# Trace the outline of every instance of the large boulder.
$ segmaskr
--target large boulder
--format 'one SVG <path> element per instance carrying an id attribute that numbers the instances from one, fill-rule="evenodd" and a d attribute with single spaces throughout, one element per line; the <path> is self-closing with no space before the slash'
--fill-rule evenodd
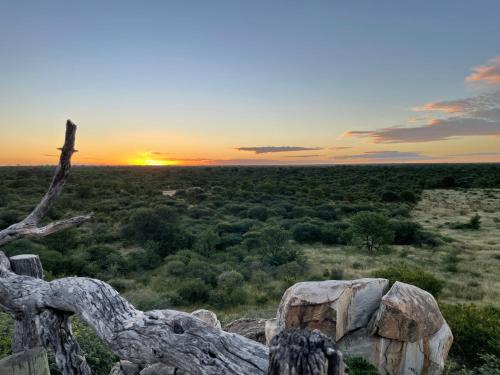
<path id="1" fill-rule="evenodd" d="M 451 331 L 445 321 L 441 328 L 435 333 L 429 337 L 422 338 L 415 342 L 403 341 L 389 339 L 376 335 L 372 335 L 369 329 L 361 329 L 345 336 L 338 342 L 338 346 L 345 356 L 350 357 L 362 357 L 378 368 L 381 374 L 399 375 L 416 374 L 437 375 L 443 372 L 444 366 L 453 338 Z"/>
<path id="2" fill-rule="evenodd" d="M 209 310 L 201 309 L 199 309 L 194 311 L 190 314 L 192 315 L 208 324 L 213 327 L 221 329 L 221 324 L 217 317 L 217 315 L 213 312 Z"/>
<path id="3" fill-rule="evenodd" d="M 383 337 L 403 341 L 415 342 L 422 338 L 431 336 L 439 330 L 443 325 L 444 319 L 434 298 L 431 294 L 415 286 L 399 282 L 396 282 L 387 294 L 383 296 L 373 324 L 373 332 Z"/>
<path id="4" fill-rule="evenodd" d="M 317 329 L 329 335 L 337 341 L 350 331 L 366 326 L 372 315 L 378 308 L 382 297 L 387 290 L 389 284 L 387 279 L 366 278 L 351 281 L 335 280 L 316 282 L 304 282 L 296 284 L 288 289 L 285 293 L 278 308 L 277 319 L 279 331 L 285 328 L 304 328 Z"/>
<path id="5" fill-rule="evenodd" d="M 340 350 L 347 356 L 364 358 L 378 368 L 381 374 L 397 375 L 416 374 L 436 375 L 442 373 L 447 356 L 453 340 L 452 334 L 441 313 L 433 296 L 420 288 L 399 282 L 395 283 L 388 292 L 388 281 L 384 279 L 361 279 L 350 281 L 338 281 L 308 282 L 296 284 L 286 291 L 278 308 L 277 319 L 267 321 L 265 328 L 267 343 L 277 334 L 285 328 L 303 328 L 318 329 L 333 338 L 338 344 Z"/>
<path id="6" fill-rule="evenodd" d="M 225 331 L 238 334 L 258 342 L 265 344 L 266 342 L 265 328 L 267 319 L 250 319 L 242 318 L 234 321 L 230 323 L 225 327 Z"/>

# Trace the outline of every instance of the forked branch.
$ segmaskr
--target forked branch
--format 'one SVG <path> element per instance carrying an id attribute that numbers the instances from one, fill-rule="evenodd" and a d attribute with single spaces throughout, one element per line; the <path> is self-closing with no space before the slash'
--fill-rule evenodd
<path id="1" fill-rule="evenodd" d="M 68 119 L 66 126 L 65 142 L 61 150 L 60 160 L 51 183 L 47 192 L 30 214 L 22 221 L 14 224 L 5 229 L 0 231 L 0 246 L 22 238 L 32 238 L 43 237 L 70 228 L 77 226 L 87 221 L 92 217 L 92 213 L 78 216 L 71 218 L 53 222 L 41 227 L 39 225 L 41 221 L 52 206 L 59 195 L 66 180 L 71 166 L 71 157 L 76 150 L 74 148 L 75 143 L 76 125 Z"/>

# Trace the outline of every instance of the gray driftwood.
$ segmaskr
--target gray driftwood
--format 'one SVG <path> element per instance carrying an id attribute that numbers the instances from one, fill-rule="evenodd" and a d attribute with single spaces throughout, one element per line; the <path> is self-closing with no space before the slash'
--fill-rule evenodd
<path id="1" fill-rule="evenodd" d="M 272 339 L 270 347 L 270 358 L 268 375 L 345 375 L 346 369 L 343 360 L 342 352 L 338 351 L 332 339 L 317 330 L 313 331 L 297 329 L 289 329 L 281 332 Z"/>
<path id="2" fill-rule="evenodd" d="M 31 238 L 42 237 L 67 229 L 80 225 L 91 218 L 93 214 L 87 214 L 74 217 L 53 222 L 43 226 L 39 226 L 41 221 L 53 204 L 59 195 L 66 180 L 71 166 L 71 156 L 75 151 L 74 147 L 76 130 L 76 126 L 69 119 L 66 124 L 66 129 L 65 142 L 61 150 L 60 159 L 50 186 L 48 190 L 38 204 L 28 216 L 20 222 L 12 225 L 5 229 L 0 231 L 0 246 L 22 238 Z"/>
<path id="3" fill-rule="evenodd" d="M 77 314 L 103 341 L 111 350 L 121 358 L 137 364 L 162 363 L 181 369 L 190 374 L 209 375 L 224 374 L 253 375 L 266 374 L 268 362 L 268 349 L 263 345 L 241 336 L 225 332 L 210 326 L 190 314 L 171 310 L 159 310 L 143 312 L 136 309 L 116 292 L 113 288 L 103 281 L 87 278 L 74 277 L 58 279 L 50 282 L 30 277 L 16 275 L 7 268 L 8 260 L 0 251 L 0 304 L 4 310 L 13 314 L 17 312 L 30 312 L 34 317 L 48 310 Z M 67 374 L 80 374 L 73 369 L 63 373 Z"/>
<path id="4" fill-rule="evenodd" d="M 37 319 L 33 319 L 32 315 L 27 317 L 25 313 L 18 313 L 14 318 L 14 327 L 12 341 L 12 352 L 17 353 L 40 346 L 41 342 L 39 337 L 37 325 Z M 43 269 L 39 257 L 35 255 L 19 255 L 10 258 L 10 266 L 13 272 L 19 275 L 29 276 L 42 279 L 43 277 Z"/>

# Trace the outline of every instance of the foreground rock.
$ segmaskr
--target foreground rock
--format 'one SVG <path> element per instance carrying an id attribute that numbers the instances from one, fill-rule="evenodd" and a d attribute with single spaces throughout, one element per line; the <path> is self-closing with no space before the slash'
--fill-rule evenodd
<path id="1" fill-rule="evenodd" d="M 397 282 L 388 290 L 388 281 L 384 279 L 361 279 L 350 281 L 338 281 L 308 282 L 296 284 L 286 291 L 278 308 L 277 319 L 267 321 L 265 329 L 267 342 L 271 342 L 273 337 L 286 328 L 303 328 L 318 329 L 334 339 L 345 356 L 362 357 L 377 367 L 381 374 L 399 375 L 412 374 L 424 374 L 428 375 L 441 374 L 453 339 L 451 331 L 445 321 L 433 296 L 418 287 Z"/>
<path id="2" fill-rule="evenodd" d="M 430 337 L 423 338 L 415 342 L 401 341 L 386 338 L 376 335 L 371 335 L 370 330 L 366 329 L 362 329 L 345 336 L 337 343 L 339 348 L 346 357 L 362 357 L 378 368 L 380 373 L 394 375 L 418 374 L 435 375 L 442 374 L 447 356 L 452 343 L 453 338 L 451 331 L 445 322 L 440 330 Z"/>
<path id="3" fill-rule="evenodd" d="M 378 308 L 382 297 L 388 288 L 388 280 L 384 279 L 365 278 L 351 281 L 335 280 L 316 282 L 304 282 L 296 284 L 288 289 L 285 293 L 278 308 L 277 319 L 279 331 L 285 328 L 304 328 L 317 329 L 329 335 L 338 341 L 348 332 L 367 325 L 372 315 Z"/>
<path id="4" fill-rule="evenodd" d="M 230 323 L 225 327 L 225 331 L 238 334 L 266 345 L 266 335 L 265 330 L 267 319 L 247 319 L 245 318 L 236 320 Z"/>
<path id="5" fill-rule="evenodd" d="M 221 329 L 221 324 L 217 317 L 217 315 L 213 312 L 209 310 L 201 309 L 192 312 L 191 315 L 192 315 L 203 321 L 211 326 L 216 328 Z"/>
<path id="6" fill-rule="evenodd" d="M 375 333 L 383 337 L 403 341 L 414 342 L 422 338 L 431 336 L 439 330 L 443 325 L 444 319 L 434 298 L 431 294 L 415 286 L 399 282 L 396 282 L 387 294 L 383 296 L 375 320 L 373 328 Z"/>

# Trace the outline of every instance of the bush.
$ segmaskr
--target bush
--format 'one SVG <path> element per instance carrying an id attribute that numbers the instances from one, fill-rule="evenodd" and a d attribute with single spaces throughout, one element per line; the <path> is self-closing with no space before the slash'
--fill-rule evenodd
<path id="1" fill-rule="evenodd" d="M 290 262 L 298 260 L 300 256 L 299 251 L 290 244 L 288 232 L 278 227 L 268 227 L 261 230 L 260 240 L 262 245 L 261 250 L 266 263 L 274 267 Z"/>
<path id="2" fill-rule="evenodd" d="M 202 303 L 207 302 L 209 295 L 210 289 L 208 285 L 203 281 L 199 279 L 186 280 L 188 281 L 183 282 L 177 290 L 178 297 L 180 298 L 180 303 L 189 304 Z"/>
<path id="3" fill-rule="evenodd" d="M 389 280 L 391 285 L 395 282 L 398 281 L 414 285 L 430 293 L 437 298 L 445 284 L 443 281 L 435 277 L 432 273 L 425 271 L 419 267 L 411 266 L 404 264 L 397 266 L 391 266 L 383 269 L 377 270 L 372 273 L 373 277 L 384 278 Z"/>
<path id="4" fill-rule="evenodd" d="M 412 203 L 413 203 L 417 202 L 417 198 L 415 194 L 411 191 L 403 191 L 401 194 L 401 200 L 405 202 Z"/>
<path id="5" fill-rule="evenodd" d="M 364 359 L 360 357 L 348 357 L 345 361 L 349 369 L 349 375 L 378 375 L 379 373 L 376 367 L 372 365 Z"/>
<path id="6" fill-rule="evenodd" d="M 395 220 L 390 222 L 391 228 L 394 233 L 394 243 L 401 245 L 420 244 L 420 233 L 421 227 L 418 223 L 414 223 L 406 220 Z"/>
<path id="7" fill-rule="evenodd" d="M 310 223 L 299 223 L 292 227 L 292 235 L 294 240 L 298 242 L 311 242 L 320 241 L 322 233 L 321 232 L 321 227 L 318 225 Z"/>
<path id="8" fill-rule="evenodd" d="M 388 220 L 383 215 L 373 212 L 360 212 L 353 215 L 351 222 L 351 227 L 353 238 L 353 243 L 358 246 L 365 249 L 369 252 L 374 252 L 382 250 L 386 247 L 387 244 L 391 243 L 394 237 L 394 233 L 391 228 Z"/>
<path id="9" fill-rule="evenodd" d="M 346 231 L 346 228 L 341 225 L 325 225 L 321 228 L 320 241 L 324 244 L 346 244 L 349 242 L 348 231 Z"/>
<path id="10" fill-rule="evenodd" d="M 233 270 L 231 271 L 227 271 L 220 274 L 217 279 L 217 284 L 219 288 L 228 289 L 235 288 L 233 287 L 238 286 L 242 284 L 244 280 L 243 276 L 238 272 Z"/>
<path id="11" fill-rule="evenodd" d="M 248 293 L 241 287 L 235 287 L 231 289 L 219 289 L 211 291 L 209 297 L 209 303 L 213 306 L 219 308 L 234 307 L 238 305 L 244 304 L 248 299 Z"/>
<path id="12" fill-rule="evenodd" d="M 443 305 L 440 308 L 454 336 L 454 341 L 450 351 L 450 356 L 459 363 L 471 367 L 481 365 L 485 360 L 480 356 L 489 355 L 500 357 L 500 310 L 491 306 L 480 307 L 473 304 Z"/>
<path id="13" fill-rule="evenodd" d="M 466 223 L 454 223 L 450 226 L 454 229 L 462 229 L 479 230 L 480 228 L 481 223 L 481 219 L 480 215 L 476 214 Z"/>
<path id="14" fill-rule="evenodd" d="M 392 191 L 387 191 L 383 193 L 381 198 L 383 202 L 396 202 L 400 200 L 400 197 L 396 192 Z"/>

